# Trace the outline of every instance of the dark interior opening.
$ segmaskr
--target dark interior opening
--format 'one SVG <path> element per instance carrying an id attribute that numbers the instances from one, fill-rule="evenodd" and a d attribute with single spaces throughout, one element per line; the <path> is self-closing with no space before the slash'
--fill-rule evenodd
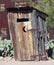
<path id="1" fill-rule="evenodd" d="M 28 22 L 29 20 L 29 18 L 21 18 L 17 19 L 17 22 Z"/>

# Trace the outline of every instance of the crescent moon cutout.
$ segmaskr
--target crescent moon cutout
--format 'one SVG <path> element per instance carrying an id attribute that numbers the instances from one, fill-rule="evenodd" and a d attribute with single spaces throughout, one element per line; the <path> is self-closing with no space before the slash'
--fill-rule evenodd
<path id="1" fill-rule="evenodd" d="M 23 30 L 23 32 L 26 32 L 25 27 L 24 25 Z"/>

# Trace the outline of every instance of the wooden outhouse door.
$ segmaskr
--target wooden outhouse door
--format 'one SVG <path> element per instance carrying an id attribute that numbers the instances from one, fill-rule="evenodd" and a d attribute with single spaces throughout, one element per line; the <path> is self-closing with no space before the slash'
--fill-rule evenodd
<path id="1" fill-rule="evenodd" d="M 31 14 L 17 14 L 9 13 L 8 15 L 8 19 L 9 23 L 8 21 L 9 25 L 10 36 L 13 42 L 14 50 L 15 55 L 14 53 L 16 59 L 18 57 L 19 60 L 32 60 L 31 57 L 34 53 L 33 44 L 32 30 L 32 26 L 30 18 Z"/>
<path id="2" fill-rule="evenodd" d="M 19 50 L 19 54 L 21 58 L 21 60 L 31 60 L 31 56 L 33 55 L 33 44 L 32 33 L 31 28 L 32 30 L 31 19 L 30 21 L 31 14 L 18 14 L 18 18 L 20 18 L 22 18 L 20 22 L 19 23 L 19 19 L 18 20 L 17 26 L 18 30 L 18 39 L 19 43 L 18 44 Z M 22 19 L 23 16 L 24 18 L 24 20 L 28 19 L 26 20 L 28 21 L 24 21 L 22 22 L 23 17 Z"/>

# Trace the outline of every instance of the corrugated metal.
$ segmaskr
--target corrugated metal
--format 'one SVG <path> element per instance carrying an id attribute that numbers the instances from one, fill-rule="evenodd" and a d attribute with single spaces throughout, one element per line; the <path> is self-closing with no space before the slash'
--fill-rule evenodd
<path id="1" fill-rule="evenodd" d="M 6 10 L 4 11 L 0 11 L 0 29 L 3 28 L 7 28 L 7 38 L 9 39 L 10 38 L 9 35 L 8 22 L 7 15 L 7 11 Z M 5 4 L 5 8 L 12 7 L 14 7 L 14 5 L 15 7 L 14 2 L 11 1 L 13 0 L 0 0 L 0 4 Z"/>
<path id="2" fill-rule="evenodd" d="M 9 1 L 5 0 L 6 8 L 10 7 L 14 7 L 15 5 L 14 1 L 13 3 L 12 0 L 7 0 Z"/>

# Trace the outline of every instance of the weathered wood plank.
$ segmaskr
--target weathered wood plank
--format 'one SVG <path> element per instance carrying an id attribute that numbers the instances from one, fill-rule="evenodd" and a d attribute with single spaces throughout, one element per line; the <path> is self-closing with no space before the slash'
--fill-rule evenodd
<path id="1" fill-rule="evenodd" d="M 14 14 L 13 13 L 9 13 L 8 16 L 8 22 L 10 35 L 11 39 L 13 43 L 14 51 L 15 60 L 18 60 L 18 43 L 16 35 L 17 30 L 15 30 L 15 26 L 16 18 L 14 18 Z"/>

